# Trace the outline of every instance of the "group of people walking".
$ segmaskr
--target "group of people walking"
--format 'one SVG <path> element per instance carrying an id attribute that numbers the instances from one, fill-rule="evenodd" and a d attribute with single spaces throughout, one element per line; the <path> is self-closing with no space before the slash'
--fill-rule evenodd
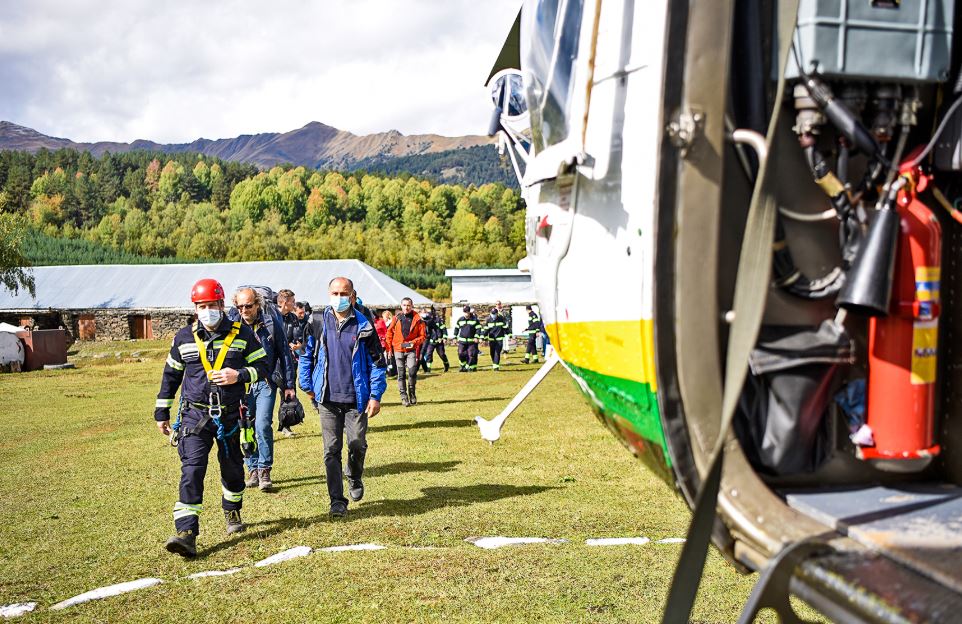
<path id="1" fill-rule="evenodd" d="M 260 286 L 237 287 L 228 310 L 223 286 L 213 278 L 197 281 L 190 293 L 197 319 L 177 332 L 166 361 L 153 415 L 159 429 L 177 448 L 181 463 L 180 493 L 173 512 L 176 533 L 165 544 L 168 551 L 188 557 L 196 555 L 196 540 L 200 530 L 204 483 L 210 452 L 215 446 L 221 474 L 223 511 L 228 535 L 245 530 L 241 515 L 245 488 L 273 489 L 273 413 L 279 390 L 283 407 L 298 403 L 295 387 L 306 393 L 319 414 L 324 445 L 324 463 L 332 518 L 344 517 L 349 501 L 359 502 L 364 496 L 363 478 L 368 420 L 380 413 L 380 401 L 386 389 L 389 366 L 396 371 L 401 402 L 405 407 L 417 405 L 417 369 L 430 371 L 436 354 L 447 372 L 450 366 L 444 347 L 447 334 L 443 316 L 433 308 L 418 314 L 410 297 L 403 299 L 397 315 L 385 310 L 378 318 L 360 302 L 351 279 L 339 276 L 328 283 L 329 306 L 312 314 L 309 304 L 296 302 L 291 290 L 278 291 L 275 304 L 272 291 Z M 472 308 L 466 307 L 454 327 L 461 372 L 476 372 L 479 343 L 487 341 L 494 371 L 501 368 L 501 355 L 511 324 L 499 301 L 483 322 L 478 321 Z M 528 305 L 527 347 L 524 362 L 537 361 L 536 335 L 543 330 L 539 316 Z M 170 415 L 179 388 L 181 398 L 173 424 Z M 345 441 L 348 450 L 346 468 L 341 460 Z M 293 435 L 281 422 L 281 432 Z"/>

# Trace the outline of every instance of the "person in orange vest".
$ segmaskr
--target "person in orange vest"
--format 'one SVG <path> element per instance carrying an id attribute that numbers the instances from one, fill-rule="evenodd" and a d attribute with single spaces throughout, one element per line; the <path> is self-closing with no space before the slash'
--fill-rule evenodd
<path id="1" fill-rule="evenodd" d="M 393 358 L 396 364 L 401 402 L 406 408 L 417 403 L 416 391 L 417 373 L 419 362 L 420 351 L 426 339 L 425 325 L 419 314 L 414 310 L 412 298 L 403 298 L 401 304 L 401 312 L 387 329 L 386 348 Z"/>

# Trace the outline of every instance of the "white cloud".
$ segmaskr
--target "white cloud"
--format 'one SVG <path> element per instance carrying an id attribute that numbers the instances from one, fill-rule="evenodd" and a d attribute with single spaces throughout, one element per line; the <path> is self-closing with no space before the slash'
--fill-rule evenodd
<path id="1" fill-rule="evenodd" d="M 473 134 L 484 132 L 490 108 L 483 82 L 517 11 L 520 0 L 340 0 L 259 2 L 114 0 L 110 3 L 94 0 L 7 2 L 0 16 L 0 85 L 0 118 L 78 141 L 150 139 L 165 142 L 187 142 L 199 137 L 220 138 L 246 133 L 292 130 L 314 120 L 360 134 L 396 129 L 404 133 Z"/>

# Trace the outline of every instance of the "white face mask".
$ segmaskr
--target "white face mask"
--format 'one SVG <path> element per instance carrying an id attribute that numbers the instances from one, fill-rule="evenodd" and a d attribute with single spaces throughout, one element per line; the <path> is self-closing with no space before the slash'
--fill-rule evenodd
<path id="1" fill-rule="evenodd" d="M 209 309 L 211 308 L 197 311 L 198 318 L 203 325 L 209 329 L 216 327 L 219 323 L 222 317 L 222 312 L 217 309 Z"/>
<path id="2" fill-rule="evenodd" d="M 330 299 L 329 299 L 331 307 L 337 311 L 342 313 L 346 311 L 350 308 L 350 296 L 330 295 Z"/>

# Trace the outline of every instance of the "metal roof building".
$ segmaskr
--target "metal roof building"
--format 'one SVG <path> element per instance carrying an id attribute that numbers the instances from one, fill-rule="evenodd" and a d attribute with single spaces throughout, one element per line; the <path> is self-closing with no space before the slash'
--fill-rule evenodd
<path id="1" fill-rule="evenodd" d="M 36 298 L 23 289 L 16 295 L 5 289 L 0 289 L 0 311 L 123 309 L 191 309 L 189 295 L 192 285 L 200 278 L 214 278 L 222 283 L 229 296 L 237 286 L 248 284 L 269 286 L 276 291 L 285 288 L 293 290 L 298 301 L 308 301 L 314 306 L 325 304 L 328 298 L 327 285 L 332 278 L 342 276 L 350 278 L 363 302 L 370 307 L 396 307 L 403 297 L 411 297 L 416 305 L 431 303 L 427 298 L 359 260 L 338 259 L 334 260 L 305 260 L 194 264 L 133 265 L 91 265 L 36 267 L 31 269 L 36 282 Z"/>

